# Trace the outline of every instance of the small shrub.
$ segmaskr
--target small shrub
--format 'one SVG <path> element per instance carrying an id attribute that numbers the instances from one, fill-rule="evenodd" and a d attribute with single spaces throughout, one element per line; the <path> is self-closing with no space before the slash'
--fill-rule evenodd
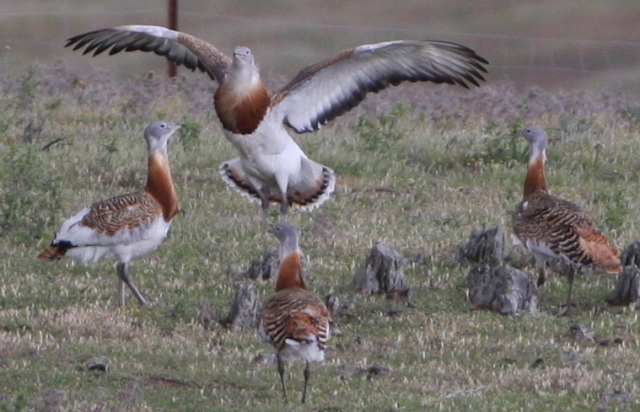
<path id="1" fill-rule="evenodd" d="M 391 112 L 380 114 L 377 118 L 373 119 L 365 115 L 361 115 L 356 126 L 356 131 L 360 139 L 364 140 L 366 149 L 372 151 L 386 151 L 393 147 L 393 145 L 404 138 L 406 134 L 404 131 L 398 129 L 397 124 L 400 119 L 408 112 L 409 108 L 407 104 L 399 103 Z"/>
<path id="2" fill-rule="evenodd" d="M 186 119 L 182 121 L 183 125 L 180 131 L 180 142 L 185 152 L 193 152 L 198 150 L 200 146 L 200 136 L 203 128 L 201 124 L 195 121 Z"/>
<path id="3" fill-rule="evenodd" d="M 475 167 L 492 164 L 503 164 L 508 166 L 512 166 L 526 161 L 528 151 L 527 146 L 522 144 L 525 140 L 520 136 L 519 132 L 524 126 L 524 119 L 519 117 L 514 119 L 511 123 L 504 127 L 495 122 L 490 122 L 485 126 L 484 131 L 489 137 L 483 140 L 479 147 L 474 147 L 465 155 L 460 159 L 460 163 L 468 167 Z"/>
<path id="4" fill-rule="evenodd" d="M 20 146 L 14 145 L 9 147 L 2 160 L 0 169 L 4 182 L 0 204 L 0 218 L 1 236 L 11 237 L 19 243 L 28 243 L 33 238 L 41 238 L 45 233 L 46 223 L 54 217 L 55 210 L 59 208 L 59 200 L 61 188 L 55 179 L 51 179 L 39 150 L 33 145 Z M 42 195 L 48 193 L 47 197 Z"/>
<path id="5" fill-rule="evenodd" d="M 104 157 L 101 163 L 106 164 L 110 164 L 112 159 L 113 155 L 118 153 L 118 148 L 117 143 L 115 139 L 112 139 L 112 140 L 108 142 L 103 144 L 104 152 Z"/>
<path id="6" fill-rule="evenodd" d="M 619 114 L 622 119 L 628 122 L 631 126 L 636 127 L 640 127 L 640 106 L 627 106 L 619 111 Z"/>
<path id="7" fill-rule="evenodd" d="M 622 227 L 627 219 L 629 214 L 629 205 L 623 190 L 619 189 L 612 193 L 606 192 L 601 192 L 596 194 L 593 199 L 594 203 L 598 203 L 603 204 L 606 210 L 604 221 L 608 228 L 617 229 Z"/>
<path id="8" fill-rule="evenodd" d="M 33 66 L 29 66 L 25 75 L 21 79 L 20 87 L 19 92 L 19 109 L 26 109 L 30 108 L 33 104 L 37 96 L 37 92 L 40 81 L 38 78 L 39 77 L 37 69 Z"/>

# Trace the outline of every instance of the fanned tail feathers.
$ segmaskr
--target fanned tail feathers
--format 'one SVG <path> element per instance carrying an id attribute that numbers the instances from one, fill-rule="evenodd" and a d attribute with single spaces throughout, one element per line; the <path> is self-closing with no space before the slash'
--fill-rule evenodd
<path id="1" fill-rule="evenodd" d="M 300 178 L 297 182 L 292 182 L 289 191 L 289 199 L 291 204 L 296 204 L 305 210 L 312 210 L 321 205 L 328 199 L 335 189 L 335 175 L 333 170 L 309 159 L 305 158 L 302 161 L 302 168 Z"/>
<path id="2" fill-rule="evenodd" d="M 290 181 L 287 195 L 290 205 L 298 207 L 304 210 L 312 210 L 323 204 L 335 190 L 335 175 L 332 169 L 305 158 L 302 162 L 302 169 L 298 179 Z M 241 164 L 240 158 L 235 158 L 220 164 L 219 173 L 225 183 L 250 201 L 260 201 L 261 197 L 256 188 L 252 186 Z M 276 188 L 263 187 L 262 192 L 271 202 L 282 203 L 282 196 Z"/>
<path id="3" fill-rule="evenodd" d="M 260 201 L 260 196 L 255 188 L 250 183 L 242 167 L 240 158 L 236 158 L 223 162 L 219 167 L 219 173 L 225 183 L 241 195 L 250 201 Z"/>

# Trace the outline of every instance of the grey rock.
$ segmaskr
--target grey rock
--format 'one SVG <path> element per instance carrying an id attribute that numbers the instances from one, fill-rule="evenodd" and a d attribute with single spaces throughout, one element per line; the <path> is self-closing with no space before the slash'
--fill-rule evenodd
<path id="1" fill-rule="evenodd" d="M 246 329 L 255 328 L 257 325 L 260 302 L 256 286 L 250 283 L 243 283 L 238 288 L 229 313 L 227 317 L 222 323 L 230 329 Z"/>
<path id="2" fill-rule="evenodd" d="M 369 254 L 354 277 L 353 284 L 357 290 L 368 294 L 384 293 L 388 295 L 408 295 L 409 287 L 405 279 L 402 267 L 404 259 L 398 252 L 378 242 L 371 250 Z"/>
<path id="3" fill-rule="evenodd" d="M 571 333 L 573 338 L 577 340 L 585 342 L 594 343 L 595 341 L 593 335 L 593 333 L 582 324 L 576 324 L 570 328 Z"/>
<path id="4" fill-rule="evenodd" d="M 500 226 L 487 229 L 481 228 L 477 228 L 473 230 L 467 242 L 461 243 L 456 246 L 453 258 L 455 261 L 476 263 L 494 265 L 500 264 L 503 260 L 505 235 L 504 229 Z"/>
<path id="5" fill-rule="evenodd" d="M 271 353 L 267 354 L 260 353 L 254 357 L 252 361 L 255 363 L 264 364 L 276 364 L 276 360 L 277 360 L 275 353 Z"/>
<path id="6" fill-rule="evenodd" d="M 640 269 L 634 265 L 630 265 L 625 267 L 624 269 L 618 276 L 618 281 L 613 294 L 612 298 L 608 300 L 608 303 L 614 305 L 631 305 L 640 310 Z"/>
<path id="7" fill-rule="evenodd" d="M 259 279 L 266 280 L 277 277 L 279 261 L 279 254 L 277 249 L 272 248 L 265 250 L 262 259 L 256 259 L 252 261 L 249 268 L 245 274 L 246 277 L 250 279 Z"/>
<path id="8" fill-rule="evenodd" d="M 621 257 L 621 263 L 625 266 L 629 266 L 634 265 L 632 266 L 640 267 L 640 240 L 638 240 L 633 242 L 626 247 L 621 254 L 620 259 Z"/>
<path id="9" fill-rule="evenodd" d="M 211 305 L 209 301 L 203 298 L 200 301 L 198 305 L 198 311 L 197 320 L 200 325 L 202 325 L 205 330 L 213 329 L 214 322 L 217 318 L 217 311 L 215 307 Z"/>
<path id="10" fill-rule="evenodd" d="M 493 310 L 505 315 L 513 315 L 519 312 L 538 313 L 538 298 L 537 287 L 529 275 L 508 265 L 493 267 L 487 264 L 483 264 L 470 270 L 463 286 L 468 290 L 468 299 L 475 307 Z"/>

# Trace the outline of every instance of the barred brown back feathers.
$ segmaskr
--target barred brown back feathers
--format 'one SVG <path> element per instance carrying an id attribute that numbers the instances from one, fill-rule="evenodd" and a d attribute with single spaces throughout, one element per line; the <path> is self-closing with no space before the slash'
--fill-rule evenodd
<path id="1" fill-rule="evenodd" d="M 263 304 L 262 318 L 266 332 L 270 338 L 274 347 L 279 351 L 283 349 L 287 338 L 300 342 L 308 342 L 310 336 L 316 336 L 319 350 L 325 351 L 328 335 L 328 323 L 324 321 L 330 318 L 330 314 L 320 299 L 313 295 L 300 289 L 291 288 L 279 293 L 272 294 Z"/>
<path id="2" fill-rule="evenodd" d="M 93 229 L 99 232 L 113 237 L 117 232 L 125 228 L 130 229 L 135 229 L 149 224 L 161 214 L 163 209 L 161 204 L 154 198 L 143 191 L 122 195 L 94 203 L 89 207 L 90 211 L 82 220 L 80 224 Z"/>

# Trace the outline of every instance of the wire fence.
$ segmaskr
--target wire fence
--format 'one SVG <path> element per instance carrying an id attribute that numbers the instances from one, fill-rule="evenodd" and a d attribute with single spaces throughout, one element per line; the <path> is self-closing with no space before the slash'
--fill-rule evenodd
<path id="1" fill-rule="evenodd" d="M 180 8 L 178 28 L 205 39 L 228 53 L 237 45 L 245 45 L 253 49 L 264 73 L 291 76 L 304 66 L 359 44 L 402 38 L 427 38 L 454 41 L 467 45 L 490 60 L 490 80 L 508 80 L 520 85 L 537 85 L 550 88 L 582 87 L 591 89 L 601 87 L 617 88 L 640 95 L 640 42 L 631 42 L 564 39 L 541 37 L 435 31 L 366 25 L 346 25 L 300 22 L 282 19 L 242 17 L 235 15 L 201 12 Z M 71 35 L 99 28 L 125 24 L 146 24 L 167 25 L 167 7 L 152 7 L 137 10 L 113 11 L 56 10 L 43 12 L 23 11 L 0 14 L 0 69 L 10 72 L 18 72 L 26 66 L 35 62 L 54 65 L 59 60 L 81 67 L 103 67 L 124 75 L 143 70 L 166 72 L 166 62 L 156 56 L 140 55 L 93 59 L 86 58 L 63 48 L 64 40 Z"/>

